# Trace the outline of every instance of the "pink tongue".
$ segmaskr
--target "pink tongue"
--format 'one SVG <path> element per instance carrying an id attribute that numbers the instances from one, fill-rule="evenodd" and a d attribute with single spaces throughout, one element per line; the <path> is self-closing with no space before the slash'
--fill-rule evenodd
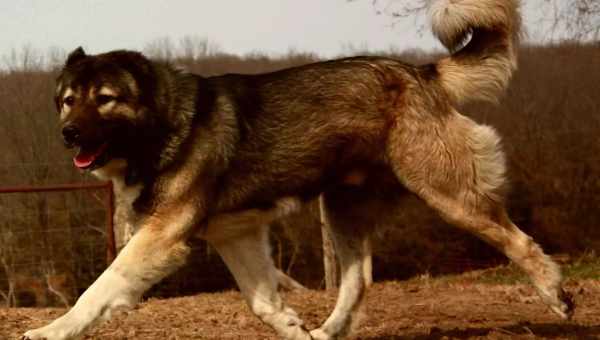
<path id="1" fill-rule="evenodd" d="M 81 149 L 78 153 L 73 159 L 75 166 L 79 168 L 87 168 L 103 153 L 107 146 L 106 142 L 105 144 L 101 145 L 98 149 L 89 151 Z"/>

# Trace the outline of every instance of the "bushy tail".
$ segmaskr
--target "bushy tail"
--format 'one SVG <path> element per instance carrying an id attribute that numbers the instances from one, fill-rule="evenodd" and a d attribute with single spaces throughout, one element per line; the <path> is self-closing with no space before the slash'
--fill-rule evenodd
<path id="1" fill-rule="evenodd" d="M 498 96 L 507 86 L 510 78 L 517 65 L 517 49 L 520 31 L 520 17 L 518 12 L 519 0 L 438 0 L 431 6 L 430 11 L 433 31 L 436 36 L 452 53 L 449 57 L 443 58 L 436 65 L 439 76 L 438 80 L 450 96 L 458 103 L 473 99 L 496 101 Z M 470 36 L 470 40 L 462 47 Z"/>

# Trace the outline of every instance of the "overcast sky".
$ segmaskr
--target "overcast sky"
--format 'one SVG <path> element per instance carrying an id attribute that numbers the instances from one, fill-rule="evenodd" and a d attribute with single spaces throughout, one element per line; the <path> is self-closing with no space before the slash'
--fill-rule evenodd
<path id="1" fill-rule="evenodd" d="M 243 54 L 257 51 L 274 55 L 286 53 L 290 50 L 313 52 L 326 58 L 351 53 L 350 45 L 360 49 L 382 50 L 392 47 L 400 50 L 417 47 L 430 50 L 436 44 L 428 31 L 421 35 L 417 31 L 413 20 L 405 20 L 392 25 L 393 18 L 383 15 L 377 15 L 371 0 L 356 0 L 352 2 L 344 0 L 219 0 L 176 1 L 158 0 L 29 0 L 15 1 L 1 0 L 0 5 L 0 56 L 7 55 L 14 49 L 29 45 L 45 53 L 51 46 L 70 51 L 81 44 L 89 52 L 94 53 L 123 48 L 142 50 L 150 41 L 163 37 L 169 37 L 176 42 L 186 35 L 206 38 L 219 46 L 225 52 Z M 543 28 L 539 23 L 541 0 L 527 0 L 523 11 L 530 36 L 535 39 Z M 395 2 L 399 0 L 378 0 Z"/>

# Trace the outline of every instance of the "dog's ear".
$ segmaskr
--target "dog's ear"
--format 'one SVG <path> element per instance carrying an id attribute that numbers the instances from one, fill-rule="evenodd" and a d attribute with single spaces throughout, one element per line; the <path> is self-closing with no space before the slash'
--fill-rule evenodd
<path id="1" fill-rule="evenodd" d="M 69 54 L 67 58 L 66 65 L 67 66 L 73 65 L 76 62 L 86 57 L 86 56 L 85 52 L 81 46 L 74 50 Z"/>

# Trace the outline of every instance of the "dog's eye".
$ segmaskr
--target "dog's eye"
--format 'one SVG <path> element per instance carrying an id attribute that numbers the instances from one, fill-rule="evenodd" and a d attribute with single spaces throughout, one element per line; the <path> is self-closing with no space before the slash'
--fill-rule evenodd
<path id="1" fill-rule="evenodd" d="M 99 105 L 102 105 L 110 102 L 116 100 L 116 97 L 111 95 L 98 95 L 96 100 Z"/>
<path id="2" fill-rule="evenodd" d="M 70 106 L 74 105 L 75 101 L 75 97 L 73 96 L 68 96 L 64 98 L 63 101 L 65 105 Z"/>

